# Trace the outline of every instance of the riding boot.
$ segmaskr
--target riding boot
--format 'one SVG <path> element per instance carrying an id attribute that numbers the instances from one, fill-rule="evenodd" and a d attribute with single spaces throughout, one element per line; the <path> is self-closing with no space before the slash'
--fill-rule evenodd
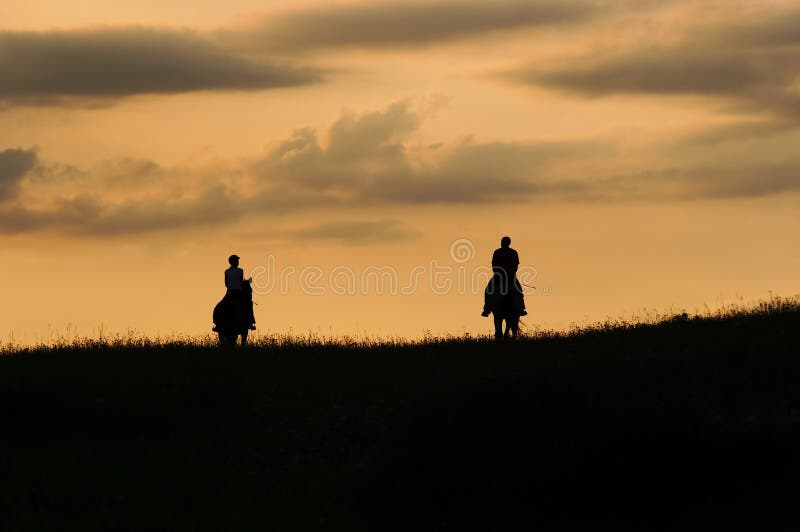
<path id="1" fill-rule="evenodd" d="M 482 311 L 481 316 L 488 317 L 492 311 L 494 305 L 493 304 L 496 298 L 496 277 L 493 276 L 488 282 L 484 292 L 484 306 Z"/>
<path id="2" fill-rule="evenodd" d="M 520 316 L 525 316 L 528 314 L 526 310 L 526 306 L 524 300 L 524 293 L 521 285 L 518 280 L 515 278 L 516 300 L 516 305 Z"/>

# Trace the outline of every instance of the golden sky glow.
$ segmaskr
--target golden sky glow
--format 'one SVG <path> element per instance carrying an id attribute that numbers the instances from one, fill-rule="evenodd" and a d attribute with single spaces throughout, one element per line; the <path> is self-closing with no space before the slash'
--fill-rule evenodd
<path id="1" fill-rule="evenodd" d="M 222 276 L 228 254 L 238 253 L 247 274 L 273 264 L 298 271 L 286 288 L 256 295 L 260 331 L 407 335 L 488 332 L 489 322 L 480 318 L 481 290 L 458 288 L 458 276 L 486 265 L 502 234 L 510 235 L 524 265 L 536 270 L 537 293 L 529 295 L 529 326 L 557 327 L 656 309 L 696 309 L 726 301 L 798 293 L 800 208 L 800 11 L 794 1 L 739 2 L 556 0 L 321 2 L 55 2 L 25 1 L 0 15 L 0 237 L 5 303 L 0 310 L 0 337 L 32 342 L 70 327 L 86 335 L 98 330 L 202 334 L 209 331 L 211 307 L 223 295 Z M 382 267 L 394 272 L 402 289 L 416 267 L 428 268 L 410 293 L 382 293 L 360 284 L 365 271 Z M 353 294 L 337 294 L 329 285 L 331 273 L 349 268 L 357 282 Z M 450 269 L 451 290 L 431 287 L 431 263 Z M 451 243 L 468 239 L 476 255 L 463 263 L 451 257 Z M 310 290 L 297 277 L 318 267 L 322 277 Z"/>

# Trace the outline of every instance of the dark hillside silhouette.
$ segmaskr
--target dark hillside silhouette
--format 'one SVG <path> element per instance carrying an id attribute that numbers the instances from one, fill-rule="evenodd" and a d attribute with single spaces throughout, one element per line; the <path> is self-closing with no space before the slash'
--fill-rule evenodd
<path id="1" fill-rule="evenodd" d="M 796 530 L 800 525 L 796 496 L 800 467 L 800 304 L 775 301 L 757 311 L 712 318 L 677 317 L 659 324 L 603 326 L 573 334 L 550 334 L 508 343 L 469 339 L 368 347 L 358 345 L 266 344 L 233 352 L 206 345 L 79 346 L 21 352 L 0 357 L 0 403 L 4 408 L 0 442 L 0 529 L 5 530 L 390 530 L 627 530 L 631 531 Z"/>

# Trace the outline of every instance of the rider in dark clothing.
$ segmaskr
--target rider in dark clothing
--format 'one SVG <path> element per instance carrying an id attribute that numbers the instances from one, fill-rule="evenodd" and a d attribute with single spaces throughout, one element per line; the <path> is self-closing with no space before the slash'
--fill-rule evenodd
<path id="1" fill-rule="evenodd" d="M 517 251 L 510 248 L 511 238 L 505 235 L 501 240 L 501 247 L 494 251 L 492 259 L 493 276 L 487 285 L 485 292 L 485 301 L 482 316 L 487 317 L 492 311 L 493 303 L 497 297 L 507 294 L 509 289 L 509 279 L 514 281 L 512 290 L 521 316 L 528 315 L 525 309 L 524 296 L 521 286 L 516 277 L 519 264 L 519 257 Z"/>

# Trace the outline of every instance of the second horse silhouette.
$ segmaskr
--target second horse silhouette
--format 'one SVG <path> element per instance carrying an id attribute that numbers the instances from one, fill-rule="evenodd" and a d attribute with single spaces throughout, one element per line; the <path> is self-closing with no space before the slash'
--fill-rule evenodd
<path id="1" fill-rule="evenodd" d="M 494 251 L 492 259 L 493 276 L 486 287 L 484 297 L 484 305 L 482 316 L 487 317 L 492 314 L 494 318 L 495 332 L 495 337 L 501 339 L 510 335 L 516 338 L 518 331 L 520 317 L 527 315 L 522 288 L 516 277 L 519 264 L 519 257 L 517 251 L 510 247 L 511 241 L 510 237 L 504 236 L 501 240 L 501 247 Z M 503 321 L 507 322 L 505 331 L 503 331 Z"/>

